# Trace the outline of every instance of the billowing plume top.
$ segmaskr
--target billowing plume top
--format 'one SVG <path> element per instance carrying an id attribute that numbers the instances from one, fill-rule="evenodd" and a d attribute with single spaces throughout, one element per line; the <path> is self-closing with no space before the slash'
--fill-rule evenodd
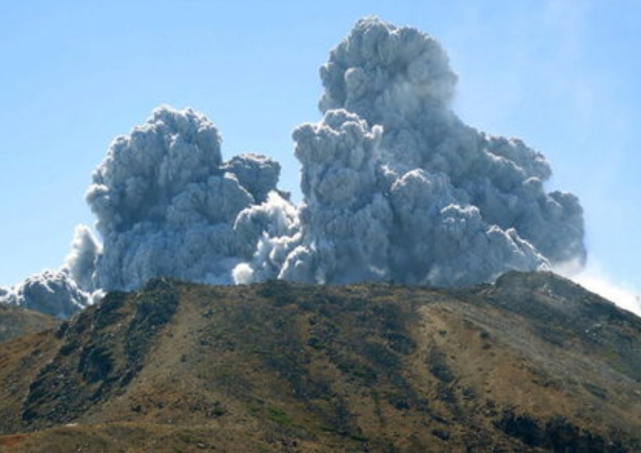
<path id="1" fill-rule="evenodd" d="M 181 112 L 165 107 L 161 107 L 155 110 L 144 125 L 134 128 L 130 135 L 118 137 L 108 150 L 106 158 L 93 175 L 93 183 L 87 194 L 87 201 L 98 218 L 97 228 L 103 234 L 130 229 L 132 225 L 145 221 L 163 221 L 172 199 L 190 184 L 204 182 L 218 167 L 222 161 L 220 149 L 221 139 L 215 127 L 203 116 L 190 109 Z"/>
<path id="2" fill-rule="evenodd" d="M 360 19 L 347 38 L 331 51 L 329 62 L 321 67 L 321 77 L 326 91 L 321 100 L 320 107 L 322 112 L 343 107 L 364 117 L 373 124 L 383 124 L 386 116 L 415 115 L 418 110 L 430 104 L 445 105 L 452 97 L 457 78 L 450 68 L 447 55 L 436 41 L 427 35 L 413 28 L 405 27 L 398 28 L 374 18 Z M 364 111 L 381 115 L 373 118 L 363 115 Z"/>

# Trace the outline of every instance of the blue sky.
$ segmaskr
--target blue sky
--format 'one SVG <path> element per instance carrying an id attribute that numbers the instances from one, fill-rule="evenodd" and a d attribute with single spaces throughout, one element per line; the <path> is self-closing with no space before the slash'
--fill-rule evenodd
<path id="1" fill-rule="evenodd" d="M 156 105 L 190 106 L 206 114 L 221 129 L 225 156 L 253 150 L 275 157 L 284 166 L 281 186 L 298 196 L 298 165 L 292 154 L 291 130 L 300 123 L 320 119 L 317 104 L 321 91 L 318 68 L 359 17 L 374 14 L 398 25 L 412 25 L 435 36 L 448 51 L 454 69 L 460 76 L 454 110 L 469 124 L 490 133 L 519 137 L 548 156 L 555 174 L 549 187 L 572 191 L 580 197 L 586 210 L 587 240 L 592 262 L 613 282 L 641 291 L 641 154 L 637 150 L 641 137 L 641 3 L 636 1 L 525 0 L 516 2 L 432 1 L 381 2 L 373 1 L 275 2 L 223 1 L 61 1 L 0 2 L 0 285 L 10 285 L 37 271 L 61 265 L 77 223 L 93 224 L 93 217 L 82 199 L 93 170 L 102 159 L 111 140 L 143 122 Z"/>

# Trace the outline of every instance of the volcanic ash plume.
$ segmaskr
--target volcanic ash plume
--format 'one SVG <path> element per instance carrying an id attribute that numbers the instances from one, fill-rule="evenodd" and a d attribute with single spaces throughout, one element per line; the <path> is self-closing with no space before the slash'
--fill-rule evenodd
<path id="1" fill-rule="evenodd" d="M 76 228 L 71 251 L 64 264 L 61 268 L 54 270 L 46 270 L 38 274 L 33 275 L 22 282 L 10 288 L 0 288 L 0 302 L 23 307 L 29 309 L 42 312 L 58 318 L 67 318 L 76 312 L 90 305 L 103 293 L 96 288 L 93 279 L 93 274 L 100 247 L 89 228 L 81 225 Z"/>
<path id="2" fill-rule="evenodd" d="M 284 279 L 325 283 L 338 283 L 381 279 L 389 275 L 388 250 L 390 246 L 388 232 L 392 226 L 393 217 L 389 202 L 378 188 L 377 162 L 382 129 L 377 126 L 370 128 L 364 120 L 344 110 L 330 111 L 319 125 L 302 125 L 293 133 L 296 144 L 296 155 L 302 164 L 302 188 L 305 200 L 300 210 L 300 220 L 303 234 L 301 244 L 287 257 L 279 277 Z"/>
<path id="3" fill-rule="evenodd" d="M 544 157 L 519 140 L 490 136 L 463 124 L 449 108 L 457 78 L 450 68 L 446 54 L 435 40 L 413 28 L 397 28 L 373 18 L 359 21 L 350 35 L 331 52 L 329 62 L 320 69 L 325 92 L 319 104 L 326 117 L 317 125 L 303 125 L 295 131 L 296 154 L 302 164 L 302 189 L 305 197 L 300 212 L 301 234 L 277 276 L 287 279 L 332 283 L 377 279 L 450 286 L 489 281 L 508 269 L 533 270 L 564 262 L 585 260 L 582 210 L 575 195 L 559 192 L 546 193 L 543 185 L 552 173 Z"/>
<path id="4" fill-rule="evenodd" d="M 91 301 L 90 295 L 84 292 L 78 287 L 73 279 L 65 271 L 45 271 L 40 274 L 32 276 L 10 289 L 0 289 L 0 302 L 21 306 L 25 308 L 42 312 L 58 318 L 67 318 L 77 311 L 86 307 Z"/>
<path id="5" fill-rule="evenodd" d="M 568 193 L 544 191 L 552 172 L 544 157 L 519 140 L 491 136 L 466 125 L 449 109 L 457 78 L 449 66 L 447 55 L 435 40 L 413 28 L 399 28 L 372 18 L 360 20 L 347 38 L 331 51 L 329 62 L 320 69 L 325 91 L 319 104 L 324 117 L 318 124 L 305 124 L 294 130 L 295 153 L 301 164 L 303 202 L 295 207 L 277 187 L 280 165 L 272 159 L 250 153 L 224 161 L 220 150 L 221 138 L 215 127 L 203 116 L 191 110 L 177 111 L 166 107 L 158 108 L 146 123 L 114 141 L 93 177 L 87 200 L 97 217 L 100 245 L 87 228 L 78 229 L 72 250 L 61 275 L 42 276 L 72 282 L 66 292 L 73 293 L 73 286 L 87 294 L 102 290 L 133 290 L 157 275 L 209 283 L 246 283 L 273 278 L 320 283 L 341 283 L 371 280 L 391 280 L 402 283 L 454 286 L 490 281 L 507 270 L 535 270 L 570 262 L 585 263 L 582 210 L 576 197 Z"/>
<path id="6" fill-rule="evenodd" d="M 236 157 L 223 163 L 220 150 L 221 139 L 215 127 L 203 116 L 191 110 L 178 111 L 168 108 L 158 108 L 144 126 L 135 128 L 130 135 L 117 138 L 108 151 L 106 158 L 93 175 L 93 183 L 87 195 L 87 200 L 98 219 L 97 228 L 104 240 L 102 252 L 96 261 L 94 276 L 95 286 L 106 290 L 138 288 L 151 278 L 159 276 L 171 276 L 193 281 L 212 283 L 232 283 L 231 271 L 241 260 L 251 258 L 259 239 L 266 231 L 281 235 L 287 232 L 274 223 L 272 218 L 279 215 L 279 207 L 289 204 L 276 190 L 280 169 L 279 163 L 265 157 L 251 154 Z M 256 208 L 265 203 L 262 223 L 245 221 L 242 234 L 235 230 L 236 219 L 244 216 L 243 211 Z"/>
<path id="7" fill-rule="evenodd" d="M 67 257 L 62 270 L 72 278 L 80 289 L 88 293 L 92 293 L 97 290 L 94 279 L 95 267 L 102 248 L 89 228 L 84 225 L 77 225 L 73 241 L 71 245 L 71 251 Z"/>

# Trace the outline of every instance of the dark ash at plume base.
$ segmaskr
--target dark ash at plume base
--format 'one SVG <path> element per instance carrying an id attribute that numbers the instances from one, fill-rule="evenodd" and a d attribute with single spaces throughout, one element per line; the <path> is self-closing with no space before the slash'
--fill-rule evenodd
<path id="1" fill-rule="evenodd" d="M 38 311 L 59 318 L 67 318 L 90 304 L 91 296 L 80 289 L 72 278 L 65 271 L 45 271 L 40 274 L 32 276 L 10 289 L 0 288 L 0 301 L 8 304 L 21 306 L 27 309 Z"/>
<path id="2" fill-rule="evenodd" d="M 331 51 L 329 61 L 320 70 L 325 91 L 319 104 L 324 116 L 319 123 L 302 125 L 294 131 L 295 153 L 301 163 L 303 202 L 295 207 L 277 186 L 281 166 L 272 159 L 251 153 L 222 161 L 220 134 L 209 120 L 190 109 L 179 111 L 161 106 L 144 125 L 115 140 L 94 176 L 86 199 L 96 215 L 101 245 L 86 227 L 78 229 L 73 249 L 63 273 L 85 295 L 99 291 L 138 289 L 152 277 L 169 276 L 203 283 L 248 283 L 273 278 L 328 284 L 373 280 L 393 280 L 401 283 L 458 286 L 490 281 L 507 270 L 536 270 L 570 262 L 583 265 L 586 257 L 582 209 L 575 195 L 558 191 L 547 193 L 544 187 L 552 172 L 544 157 L 519 140 L 492 136 L 464 124 L 449 108 L 457 79 L 442 48 L 434 39 L 416 29 L 391 25 L 374 18 L 360 19 L 348 37 Z M 73 294 L 66 286 L 60 292 Z"/>

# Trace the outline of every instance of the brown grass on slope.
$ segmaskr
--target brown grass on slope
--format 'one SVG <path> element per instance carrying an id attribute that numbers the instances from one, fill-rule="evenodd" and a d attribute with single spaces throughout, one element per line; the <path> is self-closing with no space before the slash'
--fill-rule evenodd
<path id="1" fill-rule="evenodd" d="M 269 282 L 253 286 L 211 287 L 164 280 L 153 280 L 144 291 L 130 294 L 113 293 L 54 332 L 8 342 L 0 350 L 0 434 L 0 451 L 23 452 L 128 452 L 132 451 L 321 452 L 351 451 L 386 452 L 640 451 L 641 413 L 641 320 L 554 274 L 511 274 L 493 284 L 465 290 L 439 290 L 368 284 L 335 287 Z"/>

